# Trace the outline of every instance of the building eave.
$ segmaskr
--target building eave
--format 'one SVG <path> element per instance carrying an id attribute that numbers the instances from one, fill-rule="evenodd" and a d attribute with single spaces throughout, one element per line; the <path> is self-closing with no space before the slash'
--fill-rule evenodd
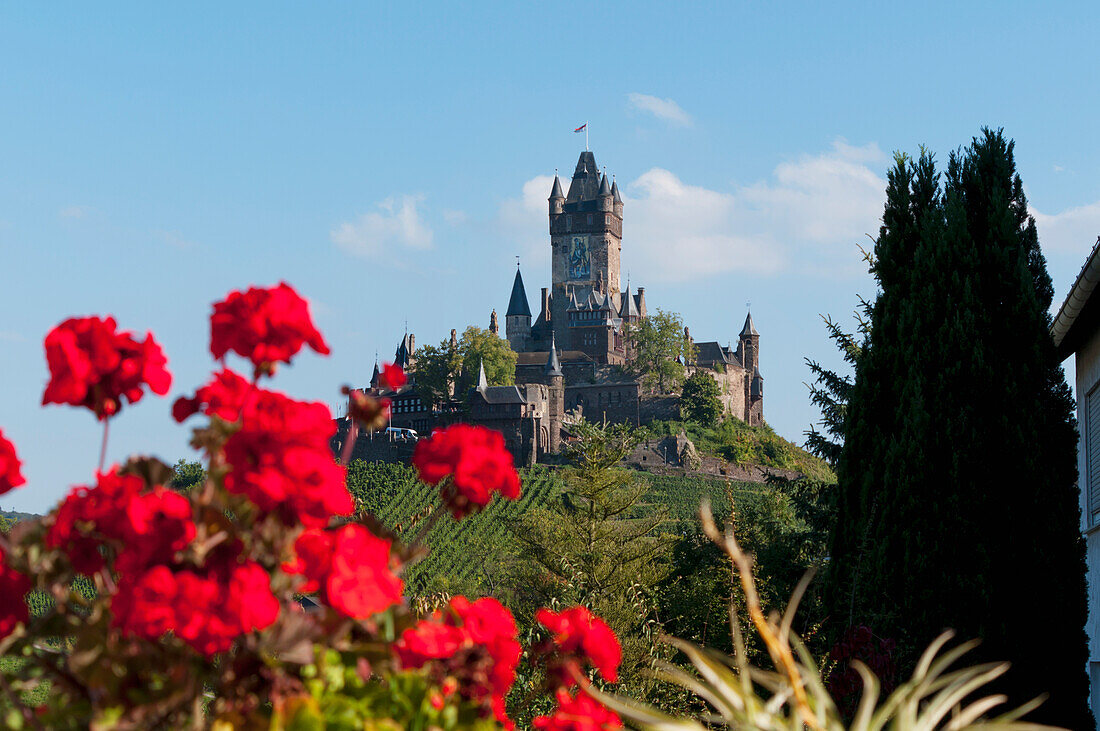
<path id="1" fill-rule="evenodd" d="M 1070 291 L 1054 319 L 1050 332 L 1059 357 L 1066 358 L 1075 352 L 1078 346 L 1075 327 L 1100 282 L 1100 238 L 1099 236 L 1087 260 L 1078 275 Z"/>

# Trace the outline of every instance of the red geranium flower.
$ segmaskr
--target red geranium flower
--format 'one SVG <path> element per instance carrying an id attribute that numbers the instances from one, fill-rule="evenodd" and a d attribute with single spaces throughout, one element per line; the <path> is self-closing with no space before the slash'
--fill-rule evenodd
<path id="1" fill-rule="evenodd" d="M 555 663 L 559 680 L 564 686 L 571 687 L 576 682 L 569 670 L 569 664 L 588 662 L 609 682 L 617 682 L 617 670 L 621 660 L 621 646 L 615 634 L 606 623 L 582 605 L 558 613 L 545 608 L 538 610 L 535 619 L 554 633 L 553 641 L 559 650 L 566 655 L 563 663 Z"/>
<path id="2" fill-rule="evenodd" d="M 382 384 L 391 390 L 396 391 L 407 383 L 407 378 L 403 369 L 397 365 L 392 363 L 388 363 L 383 365 L 383 369 L 380 375 L 380 380 Z"/>
<path id="3" fill-rule="evenodd" d="M 623 727 L 621 721 L 617 714 L 583 692 L 579 692 L 572 697 L 566 689 L 562 688 L 557 691 L 558 707 L 552 716 L 538 716 L 532 720 L 533 727 L 542 731 L 609 731 Z"/>
<path id="4" fill-rule="evenodd" d="M 350 618 L 365 619 L 401 601 L 403 584 L 390 568 L 391 541 L 377 537 L 362 525 L 353 523 L 331 531 L 312 529 L 304 531 L 295 542 L 296 561 L 283 566 L 285 572 L 304 575 L 308 581 L 300 588 L 305 593 L 319 591 L 321 600 Z"/>
<path id="5" fill-rule="evenodd" d="M 201 570 L 184 569 L 175 571 L 164 565 L 155 566 L 141 575 L 120 582 L 117 594 L 112 598 L 113 623 L 125 633 L 150 640 L 157 640 L 170 631 L 207 658 L 228 650 L 237 637 L 252 631 L 264 629 L 274 623 L 278 616 L 280 605 L 271 591 L 267 572 L 257 563 L 247 562 L 214 566 Z"/>
<path id="6" fill-rule="evenodd" d="M 12 569 L 7 565 L 4 554 L 0 551 L 0 638 L 9 636 L 20 622 L 25 623 L 29 621 L 29 610 L 24 598 L 31 588 L 31 583 L 28 577 Z"/>
<path id="7" fill-rule="evenodd" d="M 176 552 L 184 549 L 196 535 L 196 529 L 192 520 L 191 507 L 186 498 L 161 486 L 146 490 L 144 480 L 134 475 L 119 475 L 116 468 L 107 473 L 99 473 L 95 488 L 83 486 L 74 488 L 59 508 L 44 538 L 48 547 L 59 548 L 67 554 L 74 569 L 81 573 L 92 574 L 104 567 L 104 558 L 98 547 L 109 542 L 118 553 L 114 568 L 122 574 L 139 573 L 151 565 L 170 562 Z"/>
<path id="8" fill-rule="evenodd" d="M 5 438 L 2 431 L 0 431 L 0 494 L 6 493 L 13 489 L 22 485 L 26 482 L 21 473 L 21 462 L 18 458 L 13 444 Z"/>
<path id="9" fill-rule="evenodd" d="M 460 595 L 451 600 L 447 614 L 439 613 L 404 632 L 393 649 L 402 668 L 421 668 L 431 664 L 431 674 L 440 684 L 458 682 L 458 691 L 464 698 L 486 702 L 485 713 L 491 712 L 508 728 L 515 727 L 504 711 L 504 698 L 513 685 L 521 651 L 514 619 L 510 612 L 494 598 L 487 597 L 471 602 Z"/>
<path id="10" fill-rule="evenodd" d="M 250 288 L 245 292 L 233 291 L 222 301 L 214 304 L 214 310 L 211 320 L 211 351 L 215 359 L 222 359 L 230 350 L 252 361 L 258 373 L 269 371 L 276 362 L 288 362 L 305 344 L 324 356 L 331 352 L 312 322 L 307 302 L 292 288 L 284 282 L 272 288 Z"/>
<path id="11" fill-rule="evenodd" d="M 495 491 L 512 500 L 520 496 L 520 481 L 510 452 L 506 449 L 503 437 L 499 432 L 478 426 L 456 424 L 442 430 L 438 430 L 428 439 L 417 442 L 412 459 L 422 480 L 435 486 L 448 476 L 452 478 L 450 484 L 443 489 L 442 498 L 455 517 L 460 518 L 487 505 Z"/>
<path id="12" fill-rule="evenodd" d="M 187 418 L 201 410 L 208 416 L 217 416 L 226 421 L 235 422 L 239 417 L 240 411 L 253 388 L 248 380 L 228 369 L 224 369 L 214 374 L 210 382 L 198 389 L 193 397 L 181 397 L 173 404 L 173 417 L 178 422 L 182 422 Z"/>
<path id="13" fill-rule="evenodd" d="M 225 443 L 225 457 L 231 468 L 225 479 L 225 488 L 231 492 L 245 495 L 265 513 L 275 513 L 289 525 L 300 522 L 308 527 L 318 527 L 326 524 L 332 515 L 347 515 L 353 511 L 354 503 L 345 485 L 345 469 L 334 462 L 329 443 L 336 427 L 325 404 L 295 401 L 277 392 L 256 389 L 242 409 L 240 428 Z"/>
<path id="14" fill-rule="evenodd" d="M 43 405 L 50 403 L 68 404 L 90 408 L 100 421 L 118 412 L 124 395 L 130 404 L 137 402 L 143 395 L 145 384 L 157 395 L 165 395 L 171 384 L 171 374 L 166 370 L 167 360 L 150 332 L 142 343 L 135 340 L 130 332 L 117 332 L 114 318 L 85 317 L 66 320 L 53 329 L 44 339 L 50 377 L 42 399 Z"/>

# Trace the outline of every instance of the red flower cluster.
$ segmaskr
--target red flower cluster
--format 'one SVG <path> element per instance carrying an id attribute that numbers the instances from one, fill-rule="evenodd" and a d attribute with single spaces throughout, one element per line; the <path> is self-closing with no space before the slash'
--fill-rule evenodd
<path id="1" fill-rule="evenodd" d="M 392 363 L 386 363 L 380 375 L 380 380 L 383 385 L 389 389 L 395 391 L 399 389 L 408 382 L 406 375 L 401 367 Z"/>
<path id="2" fill-rule="evenodd" d="M 208 416 L 216 416 L 228 422 L 236 422 L 240 415 L 240 410 L 254 386 L 247 380 L 227 368 L 215 373 L 209 383 L 199 388 L 193 397 L 179 397 L 173 405 L 173 418 L 179 423 L 201 410 Z"/>
<path id="3" fill-rule="evenodd" d="M 520 482 L 511 453 L 506 449 L 502 433 L 479 426 L 456 424 L 441 430 L 435 431 L 429 439 L 418 442 L 411 460 L 423 481 L 435 486 L 450 475 L 452 481 L 441 490 L 443 500 L 456 519 L 487 506 L 495 490 L 511 500 L 520 496 Z"/>
<path id="4" fill-rule="evenodd" d="M 557 613 L 545 608 L 539 610 L 534 618 L 553 633 L 553 642 L 558 652 L 564 654 L 565 658 L 555 657 L 551 665 L 561 684 L 569 688 L 576 684 L 571 669 L 579 669 L 585 662 L 590 663 L 608 682 L 617 682 L 617 670 L 621 662 L 621 646 L 615 634 L 606 623 L 583 606 L 577 606 Z"/>
<path id="5" fill-rule="evenodd" d="M 483 702 L 487 700 L 496 718 L 508 728 L 515 728 L 504 710 L 504 698 L 513 685 L 521 651 L 514 619 L 509 611 L 494 598 L 487 597 L 471 602 L 463 596 L 451 599 L 448 612 L 444 615 L 440 613 L 404 632 L 394 647 L 400 665 L 407 669 L 429 666 L 439 679 L 454 678 L 458 680 L 458 691 L 463 698 Z"/>
<path id="6" fill-rule="evenodd" d="M 333 515 L 347 515 L 353 511 L 354 503 L 345 485 L 345 469 L 334 462 L 329 443 L 336 429 L 328 408 L 324 404 L 296 401 L 276 392 L 254 389 L 241 409 L 241 428 L 226 441 L 224 452 L 231 469 L 225 480 L 225 488 L 231 492 L 245 495 L 265 513 L 276 513 L 288 526 L 299 522 L 308 527 L 324 526 Z"/>
<path id="7" fill-rule="evenodd" d="M 316 352 L 326 355 L 330 352 L 321 334 L 315 327 L 310 316 L 308 304 L 295 290 L 285 283 L 269 288 L 250 288 L 246 292 L 232 291 L 223 302 L 215 303 L 211 321 L 211 351 L 215 359 L 222 359 L 230 350 L 252 361 L 257 373 L 270 372 L 276 362 L 288 362 L 306 344 Z"/>
<path id="8" fill-rule="evenodd" d="M 390 553 L 391 541 L 377 537 L 361 524 L 349 524 L 334 530 L 308 529 L 299 536 L 295 544 L 296 560 L 282 567 L 288 573 L 305 575 L 307 581 L 300 589 L 304 594 L 318 591 L 321 600 L 347 616 L 357 619 L 365 619 L 401 601 L 403 584 L 390 568 Z"/>
<path id="9" fill-rule="evenodd" d="M 533 727 L 542 731 L 609 731 L 623 727 L 620 719 L 616 713 L 606 708 L 597 701 L 583 692 L 579 692 L 573 697 L 565 688 L 560 688 L 556 695 L 558 707 L 552 716 L 538 716 L 532 720 Z"/>
<path id="10" fill-rule="evenodd" d="M 25 484 L 25 480 L 21 473 L 21 464 L 13 444 L 3 436 L 4 432 L 0 431 L 0 494 L 4 494 L 15 488 Z"/>
<path id="11" fill-rule="evenodd" d="M 117 332 L 114 318 L 85 317 L 66 320 L 53 329 L 44 339 L 50 377 L 42 399 L 43 405 L 53 403 L 83 406 L 93 411 L 100 421 L 112 416 L 121 408 L 121 399 L 124 395 L 130 404 L 141 399 L 146 385 L 157 395 L 165 395 L 171 384 L 171 374 L 166 370 L 167 360 L 150 332 L 140 344 L 130 332 Z"/>
<path id="12" fill-rule="evenodd" d="M 114 568 L 125 576 L 133 575 L 151 565 L 171 562 L 175 553 L 185 548 L 195 536 L 196 529 L 192 520 L 190 503 L 180 495 L 160 486 L 145 491 L 145 482 L 136 475 L 121 475 L 114 470 L 97 475 L 97 485 L 93 488 L 82 486 L 74 488 L 59 508 L 45 538 L 47 547 L 59 548 L 67 554 L 74 569 L 79 573 L 92 574 L 105 567 L 105 558 L 98 548 L 107 543 L 118 553 Z"/>
<path id="13" fill-rule="evenodd" d="M 170 631 L 207 657 L 226 651 L 239 635 L 271 626 L 278 617 L 280 606 L 270 587 L 268 572 L 256 562 L 246 561 L 242 563 L 228 562 L 198 571 L 189 569 L 175 570 L 163 565 L 155 566 L 120 588 L 112 603 L 114 625 L 128 634 L 155 641 Z"/>
<path id="14" fill-rule="evenodd" d="M 0 551 L 0 638 L 9 636 L 20 622 L 25 623 L 29 620 L 29 610 L 24 598 L 31 588 L 31 582 L 27 577 L 7 566 L 4 554 Z"/>

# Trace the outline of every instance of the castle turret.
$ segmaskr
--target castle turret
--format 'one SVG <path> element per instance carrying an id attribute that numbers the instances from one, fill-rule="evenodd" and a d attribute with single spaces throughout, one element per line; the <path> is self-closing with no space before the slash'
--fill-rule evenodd
<path id="1" fill-rule="evenodd" d="M 379 387 L 380 381 L 380 370 L 379 365 L 377 360 L 375 361 L 373 373 L 370 382 L 370 388 L 375 389 Z"/>
<path id="2" fill-rule="evenodd" d="M 759 334 L 756 330 L 750 312 L 746 318 L 745 323 L 739 337 L 739 342 L 743 367 L 750 373 L 757 370 L 759 366 Z"/>
<path id="3" fill-rule="evenodd" d="M 513 351 L 518 353 L 528 351 L 531 335 L 531 314 L 521 274 L 517 266 L 517 270 L 506 314 L 506 336 Z"/>
<path id="4" fill-rule="evenodd" d="M 613 195 L 606 174 L 603 174 L 598 194 L 598 210 L 605 212 L 612 212 L 613 208 Z"/>
<path id="5" fill-rule="evenodd" d="M 759 343 L 760 337 L 755 327 L 750 312 L 739 336 L 739 350 L 741 361 L 746 373 L 744 402 L 745 408 L 744 421 L 750 425 L 755 426 L 763 423 L 763 379 L 759 370 Z"/>
<path id="6" fill-rule="evenodd" d="M 613 204 L 613 210 L 614 214 L 621 218 L 623 214 L 623 201 L 620 195 L 617 183 L 613 180 L 611 189 Z"/>
<path id="7" fill-rule="evenodd" d="M 551 215 L 562 213 L 563 205 L 565 200 L 557 173 L 555 174 L 553 186 L 551 194 L 549 198 L 549 211 Z"/>
<path id="8" fill-rule="evenodd" d="M 561 430 L 564 417 L 564 379 L 556 348 L 556 343 L 552 333 L 550 348 L 544 372 L 548 389 L 548 414 L 549 430 L 547 450 L 555 454 L 560 451 L 561 439 Z"/>

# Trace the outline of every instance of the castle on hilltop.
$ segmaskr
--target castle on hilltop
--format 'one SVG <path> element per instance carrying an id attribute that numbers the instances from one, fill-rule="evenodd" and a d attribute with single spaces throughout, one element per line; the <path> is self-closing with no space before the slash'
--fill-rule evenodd
<path id="1" fill-rule="evenodd" d="M 551 287 L 541 289 L 539 315 L 533 318 L 521 273 L 517 268 L 505 317 L 505 334 L 512 349 L 519 354 L 516 378 L 518 383 L 532 365 L 548 363 L 551 348 L 561 349 L 555 354 L 565 375 L 565 409 L 621 421 L 627 414 L 615 413 L 616 400 L 629 383 L 632 403 L 638 400 L 638 383 L 624 376 L 620 367 L 631 358 L 628 327 L 648 317 L 645 288 L 620 290 L 624 203 L 616 183 L 598 170 L 593 152 L 581 152 L 566 195 L 556 174 L 548 200 L 551 255 Z M 705 369 L 720 383 L 725 411 L 754 426 L 763 423 L 763 379 L 759 369 L 760 336 L 748 314 L 735 349 L 715 341 L 695 342 L 696 358 L 687 364 L 688 370 Z M 592 385 L 610 381 L 613 392 L 606 395 Z"/>
<path id="2" fill-rule="evenodd" d="M 469 394 L 455 394 L 451 403 L 435 410 L 417 393 L 415 381 L 415 337 L 406 333 L 395 353 L 395 362 L 413 374 L 409 384 L 394 393 L 381 388 L 377 362 L 368 392 L 392 399 L 392 426 L 415 429 L 420 435 L 459 418 L 500 431 L 518 464 L 534 464 L 541 456 L 559 452 L 562 428 L 571 417 L 632 423 L 675 416 L 674 404 L 657 404 L 643 398 L 641 384 L 622 367 L 632 359 L 629 327 L 648 318 L 645 288 L 620 290 L 624 203 L 616 183 L 598 170 L 593 152 L 585 151 L 580 156 L 566 195 L 556 174 L 548 201 L 551 250 L 551 286 L 542 288 L 537 318 L 533 316 L 521 273 L 517 267 L 505 316 L 505 336 L 517 356 L 514 386 L 488 386 L 483 368 Z M 715 341 L 694 342 L 696 357 L 685 365 L 688 371 L 704 370 L 718 382 L 725 411 L 751 425 L 763 424 L 763 380 L 759 368 L 760 336 L 748 314 L 735 348 Z M 333 448 L 338 449 L 348 430 L 347 419 L 341 419 Z M 499 336 L 499 325 L 495 309 L 490 316 L 490 332 Z M 356 442 L 356 456 L 368 457 L 368 445 Z M 452 347 L 457 347 L 455 330 L 450 331 Z"/>

